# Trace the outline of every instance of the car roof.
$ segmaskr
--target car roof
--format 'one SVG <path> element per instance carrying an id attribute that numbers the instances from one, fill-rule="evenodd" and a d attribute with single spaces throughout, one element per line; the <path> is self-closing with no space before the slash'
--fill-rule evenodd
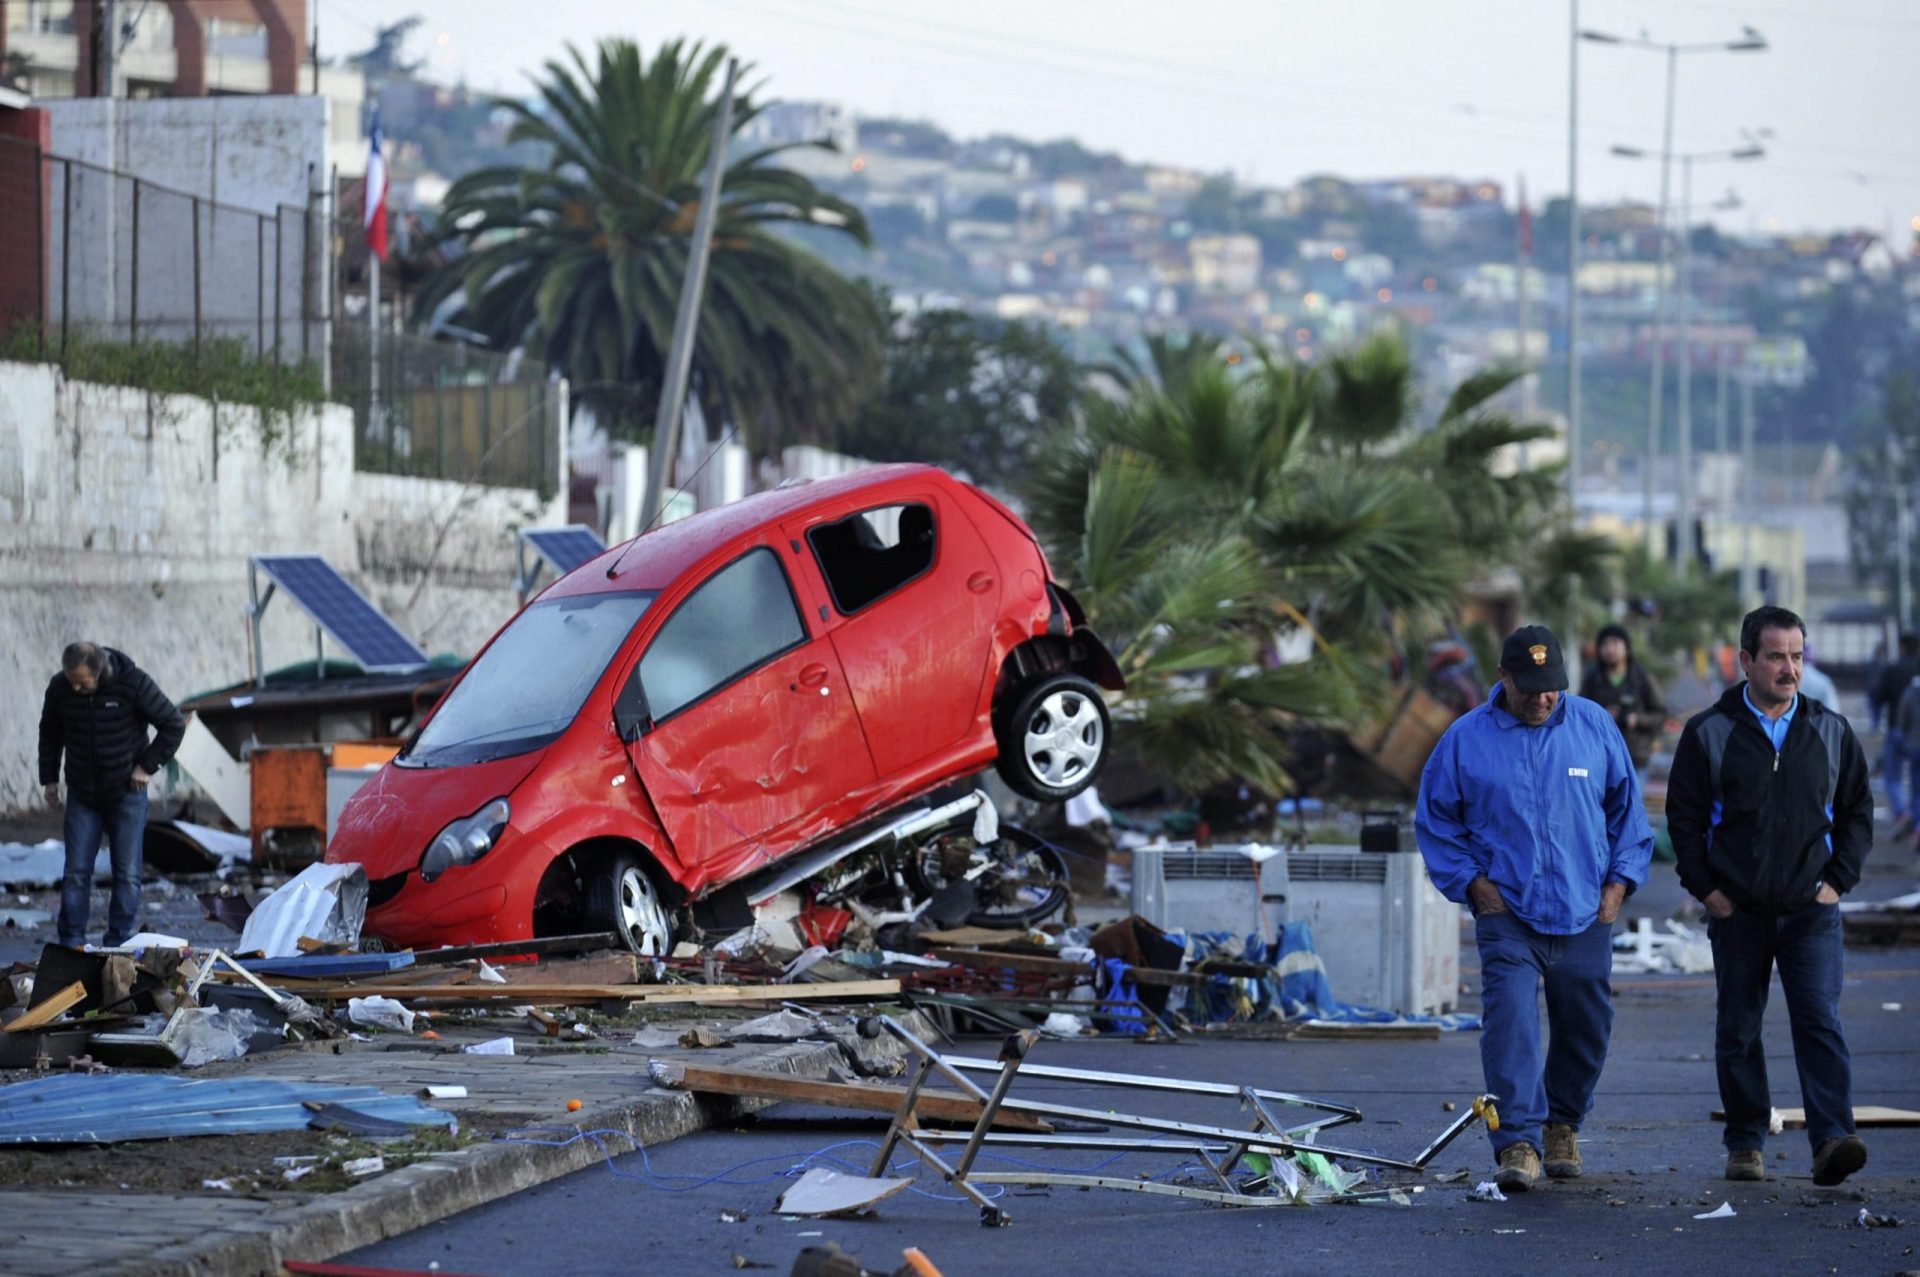
<path id="1" fill-rule="evenodd" d="M 936 479 L 950 486 L 956 482 L 940 468 L 911 462 L 869 467 L 835 476 L 791 482 L 656 528 L 630 541 L 615 546 L 569 573 L 542 593 L 543 599 L 639 589 L 663 589 L 715 550 L 764 527 L 871 490 L 882 490 L 904 480 Z M 609 579 L 608 568 L 618 562 L 617 574 Z"/>

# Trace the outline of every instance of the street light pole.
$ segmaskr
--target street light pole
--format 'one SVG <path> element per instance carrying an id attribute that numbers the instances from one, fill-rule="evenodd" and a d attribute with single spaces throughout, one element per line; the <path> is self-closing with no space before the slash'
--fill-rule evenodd
<path id="1" fill-rule="evenodd" d="M 1683 53 L 1710 52 L 1758 52 L 1768 47 L 1763 35 L 1747 26 L 1741 40 L 1698 43 L 1659 42 L 1645 38 L 1627 38 L 1590 30 L 1579 31 L 1579 38 L 1598 43 L 1662 52 L 1666 55 L 1667 67 L 1659 208 L 1657 212 L 1658 267 L 1655 282 L 1655 304 L 1644 501 L 1649 553 L 1657 551 L 1654 512 L 1663 405 L 1664 349 L 1666 319 L 1667 219 L 1675 108 L 1678 56 Z M 1681 554 L 1686 535 L 1676 535 L 1676 558 Z"/>
<path id="2" fill-rule="evenodd" d="M 1579 307 L 1580 214 L 1578 188 L 1578 97 L 1579 1 L 1570 0 L 1568 189 L 1568 284 L 1567 307 L 1568 365 L 1567 492 L 1570 517 L 1578 518 L 1578 478 L 1581 459 L 1581 409 Z"/>
<path id="3" fill-rule="evenodd" d="M 1693 527 L 1693 447 L 1691 400 L 1691 370 L 1690 225 L 1692 156 L 1681 156 L 1682 186 L 1677 285 L 1680 336 L 1678 389 L 1679 405 L 1677 428 L 1679 436 L 1679 462 L 1675 553 L 1678 572 L 1683 577 L 1690 574 L 1695 558 Z"/>

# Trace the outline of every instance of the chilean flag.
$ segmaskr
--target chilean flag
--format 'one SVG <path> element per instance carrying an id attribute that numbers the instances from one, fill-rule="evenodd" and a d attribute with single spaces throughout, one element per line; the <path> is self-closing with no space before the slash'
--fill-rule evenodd
<path id="1" fill-rule="evenodd" d="M 388 179 L 382 151 L 383 137 L 377 107 L 372 116 L 371 145 L 365 180 L 364 230 L 366 245 L 382 262 L 388 257 L 388 222 L 386 204 Z"/>

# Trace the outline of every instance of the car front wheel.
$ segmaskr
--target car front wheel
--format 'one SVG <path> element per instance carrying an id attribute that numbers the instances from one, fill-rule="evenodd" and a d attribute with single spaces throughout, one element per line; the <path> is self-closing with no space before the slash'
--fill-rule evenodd
<path id="1" fill-rule="evenodd" d="M 1110 717 L 1098 689 L 1089 680 L 1074 674 L 1058 673 L 1046 676 L 1016 692 L 1009 712 L 997 717 L 998 769 L 1010 787 L 1025 797 L 1045 802 L 1062 802 L 1087 788 L 1099 774 L 1109 749 Z"/>
<path id="2" fill-rule="evenodd" d="M 622 944 L 638 955 L 666 957 L 671 951 L 673 939 L 671 915 L 656 882 L 637 856 L 626 853 L 609 858 L 589 881 L 588 910 L 594 924 L 619 934 Z"/>

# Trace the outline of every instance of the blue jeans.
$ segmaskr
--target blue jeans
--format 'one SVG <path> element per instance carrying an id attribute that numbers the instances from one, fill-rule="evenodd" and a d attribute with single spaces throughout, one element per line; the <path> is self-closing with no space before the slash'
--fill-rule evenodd
<path id="1" fill-rule="evenodd" d="M 1903 735 L 1890 726 L 1883 739 L 1882 776 L 1888 798 L 1890 808 L 1896 816 L 1907 811 L 1907 771 L 1908 763 Z"/>
<path id="2" fill-rule="evenodd" d="M 1564 936 L 1539 933 L 1508 911 L 1477 916 L 1475 929 L 1483 976 L 1481 1048 L 1486 1089 L 1496 1097 L 1500 1129 L 1489 1133 L 1495 1154 L 1520 1141 L 1541 1149 L 1543 1122 L 1561 1123 L 1577 1129 L 1591 1108 L 1592 1096 L 1605 1061 L 1613 1015 L 1611 1003 L 1611 925 L 1597 921 L 1581 933 Z M 1544 982 L 1550 1040 L 1543 1062 L 1538 1008 L 1539 990 Z"/>
<path id="3" fill-rule="evenodd" d="M 142 842 L 148 809 L 148 794 L 143 789 L 130 791 L 111 808 L 99 809 L 68 793 L 64 819 L 65 863 L 58 928 L 59 943 L 76 948 L 84 945 L 89 917 L 94 865 L 104 836 L 110 848 L 112 886 L 105 947 L 117 946 L 137 931 L 142 869 Z"/>
<path id="4" fill-rule="evenodd" d="M 1708 917 L 1708 928 L 1714 956 L 1717 997 L 1715 1056 L 1722 1106 L 1727 1114 L 1723 1141 L 1729 1150 L 1761 1150 L 1766 1136 L 1771 1106 L 1762 1029 L 1772 971 L 1778 969 L 1787 1007 L 1809 1141 L 1816 1150 L 1822 1141 L 1854 1133 L 1850 1059 L 1838 1016 L 1843 964 L 1842 924 L 1838 906 L 1812 903 L 1775 918 L 1738 910 L 1726 919 Z"/>

